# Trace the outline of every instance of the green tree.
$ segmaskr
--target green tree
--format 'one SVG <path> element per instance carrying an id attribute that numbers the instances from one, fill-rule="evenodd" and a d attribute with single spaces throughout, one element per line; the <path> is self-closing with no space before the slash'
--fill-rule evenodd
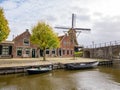
<path id="1" fill-rule="evenodd" d="M 9 34 L 10 30 L 8 26 L 8 22 L 5 17 L 4 14 L 3 10 L 0 6 L 0 42 L 1 42 L 7 39 L 7 38 Z"/>
<path id="2" fill-rule="evenodd" d="M 51 48 L 55 48 L 59 47 L 59 43 L 60 45 L 59 40 L 57 36 L 53 31 L 54 30 L 50 27 L 51 26 L 43 22 L 38 22 L 37 25 L 36 25 L 32 28 L 32 32 L 31 37 L 30 39 L 32 43 L 38 45 L 38 49 L 39 48 L 43 50 L 43 60 L 46 60 L 46 51 L 45 53 L 47 47 L 48 48 L 50 49 Z"/>

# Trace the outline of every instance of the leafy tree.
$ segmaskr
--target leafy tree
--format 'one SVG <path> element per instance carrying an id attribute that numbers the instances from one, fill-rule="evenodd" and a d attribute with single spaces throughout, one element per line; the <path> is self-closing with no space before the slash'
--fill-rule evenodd
<path id="1" fill-rule="evenodd" d="M 80 52 L 74 52 L 75 57 L 82 57 L 83 55 L 83 51 L 78 51 Z"/>
<path id="2" fill-rule="evenodd" d="M 32 43 L 38 45 L 39 48 L 43 50 L 43 60 L 46 60 L 46 52 L 45 52 L 47 47 L 48 48 L 50 49 L 51 48 L 55 48 L 59 47 L 59 40 L 57 36 L 53 31 L 51 27 L 47 24 L 43 22 L 38 22 L 37 25 L 36 25 L 32 28 L 32 32 L 31 37 L 30 39 Z"/>
<path id="3" fill-rule="evenodd" d="M 4 14 L 3 10 L 0 6 L 0 42 L 4 41 L 6 38 L 7 40 L 7 38 L 9 34 L 10 30 L 8 26 L 8 22 L 5 17 Z"/>

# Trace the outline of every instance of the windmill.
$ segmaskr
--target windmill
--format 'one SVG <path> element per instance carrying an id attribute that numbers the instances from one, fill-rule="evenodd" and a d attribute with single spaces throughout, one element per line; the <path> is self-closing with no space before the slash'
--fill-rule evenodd
<path id="1" fill-rule="evenodd" d="M 67 30 L 69 37 L 70 35 L 70 40 L 73 44 L 75 46 L 73 47 L 78 46 L 77 38 L 76 33 L 81 33 L 81 31 L 90 31 L 92 29 L 82 28 L 76 28 L 75 25 L 75 14 L 72 14 L 72 27 L 71 28 L 65 27 L 56 27 L 54 28 L 61 29 L 68 29 L 68 32 Z"/>

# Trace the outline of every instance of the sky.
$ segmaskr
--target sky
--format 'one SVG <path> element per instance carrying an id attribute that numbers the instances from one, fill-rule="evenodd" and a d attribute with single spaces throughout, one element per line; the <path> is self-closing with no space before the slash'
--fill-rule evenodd
<path id="1" fill-rule="evenodd" d="M 86 31 L 82 31 L 78 37 L 77 38 L 79 44 L 82 45 L 86 45 L 84 46 L 91 45 L 93 41 L 96 44 L 113 41 L 117 41 L 120 40 L 120 4 L 120 0 L 0 0 L 0 8 L 1 6 L 4 10 L 4 14 L 6 18 L 8 21 L 11 32 L 8 38 L 8 40 L 12 40 L 13 39 L 13 35 L 16 36 L 20 34 L 26 30 L 26 29 L 30 29 L 28 30 L 31 31 L 32 27 L 37 24 L 38 21 L 43 21 L 51 25 L 52 26 L 54 31 L 59 35 L 63 35 L 65 30 L 61 29 L 59 29 L 53 28 L 57 26 L 71 27 L 72 12 L 73 13 L 76 15 L 76 22 L 75 27 L 84 28 L 90 28 L 91 30 L 90 32 Z"/>

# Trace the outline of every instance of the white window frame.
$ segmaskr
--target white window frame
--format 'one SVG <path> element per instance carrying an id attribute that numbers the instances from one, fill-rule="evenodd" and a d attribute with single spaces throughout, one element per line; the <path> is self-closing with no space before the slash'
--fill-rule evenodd
<path id="1" fill-rule="evenodd" d="M 9 46 L 3 46 L 2 49 L 2 55 L 9 55 Z"/>
<path id="2" fill-rule="evenodd" d="M 23 39 L 23 44 L 23 45 L 28 46 L 30 45 L 30 40 L 26 38 Z M 27 45 L 24 41 L 27 40 L 28 40 L 29 43 Z"/>
<path id="3" fill-rule="evenodd" d="M 19 50 L 21 50 L 22 53 L 21 56 L 23 55 L 23 48 L 21 47 L 17 47 L 16 52 L 16 56 L 19 56 L 17 52 Z"/>

